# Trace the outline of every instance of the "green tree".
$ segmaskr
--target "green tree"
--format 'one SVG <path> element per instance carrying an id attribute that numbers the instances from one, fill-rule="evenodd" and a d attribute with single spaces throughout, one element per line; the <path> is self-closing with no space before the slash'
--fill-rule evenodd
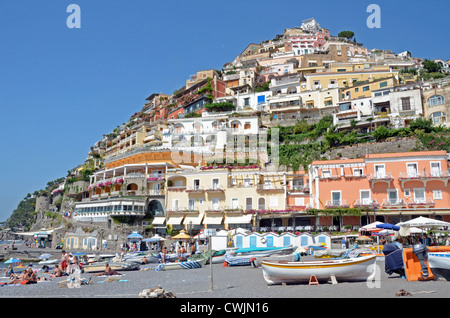
<path id="1" fill-rule="evenodd" d="M 426 71 L 426 72 L 430 73 L 434 73 L 442 71 L 441 70 L 441 65 L 433 61 L 426 59 L 422 62 L 422 64 L 423 66 Z"/>
<path id="2" fill-rule="evenodd" d="M 338 35 L 338 37 L 341 37 L 349 39 L 349 40 L 354 37 L 354 32 L 352 31 L 341 31 Z"/>

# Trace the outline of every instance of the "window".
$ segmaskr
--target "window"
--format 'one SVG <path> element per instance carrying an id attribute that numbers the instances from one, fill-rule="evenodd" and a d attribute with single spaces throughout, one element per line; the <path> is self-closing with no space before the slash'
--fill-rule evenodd
<path id="1" fill-rule="evenodd" d="M 442 190 L 433 190 L 433 200 L 442 200 Z"/>
<path id="2" fill-rule="evenodd" d="M 441 173 L 440 162 L 432 162 L 430 163 L 431 169 L 431 176 L 435 176 L 434 177 L 440 176 Z"/>
<path id="3" fill-rule="evenodd" d="M 440 95 L 435 95 L 431 97 L 427 100 L 427 106 L 432 106 L 441 105 L 445 103 L 444 97 Z"/>
<path id="4" fill-rule="evenodd" d="M 405 197 L 409 197 L 411 195 L 410 190 L 411 189 L 404 189 L 404 195 Z"/>
<path id="5" fill-rule="evenodd" d="M 387 87 L 387 83 L 388 85 L 387 81 L 383 82 L 382 82 L 379 84 L 380 88 L 385 87 Z"/>
<path id="6" fill-rule="evenodd" d="M 246 210 L 251 210 L 253 207 L 252 202 L 252 198 L 246 198 Z"/>
<path id="7" fill-rule="evenodd" d="M 394 205 L 398 203 L 398 199 L 397 190 L 388 190 L 388 202 L 390 205 Z"/>
<path id="8" fill-rule="evenodd" d="M 260 210 L 264 210 L 265 208 L 265 198 L 259 198 L 258 203 L 258 209 Z"/>
<path id="9" fill-rule="evenodd" d="M 253 179 L 249 178 L 244 178 L 244 187 L 250 187 L 251 185 L 251 180 Z"/>
<path id="10" fill-rule="evenodd" d="M 418 167 L 417 163 L 408 163 L 406 164 L 407 172 L 408 177 L 417 177 L 418 175 Z"/>
<path id="11" fill-rule="evenodd" d="M 446 122 L 446 117 L 445 113 L 441 112 L 433 112 L 429 117 L 432 121 L 433 124 L 441 124 Z"/>
<path id="12" fill-rule="evenodd" d="M 175 211 L 179 209 L 179 200 L 177 199 L 173 199 L 172 204 L 172 209 L 175 210 Z"/>
<path id="13" fill-rule="evenodd" d="M 250 98 L 244 98 L 244 106 L 249 106 L 250 104 Z"/>
<path id="14" fill-rule="evenodd" d="M 403 97 L 405 98 L 401 98 L 401 103 L 402 109 L 403 111 L 407 111 L 411 110 L 411 106 L 410 97 Z"/>
<path id="15" fill-rule="evenodd" d="M 244 127 L 244 129 L 250 129 L 251 127 L 251 123 L 249 122 L 245 122 Z"/>
<path id="16" fill-rule="evenodd" d="M 386 176 L 385 170 L 385 166 L 383 165 L 375 165 L 375 174 L 377 178 L 385 178 Z"/>
<path id="17" fill-rule="evenodd" d="M 361 89 L 363 89 L 363 91 L 369 91 L 370 90 L 370 86 L 365 86 Z"/>
<path id="18" fill-rule="evenodd" d="M 426 202 L 425 193 L 425 189 L 423 188 L 415 188 L 414 191 L 414 202 L 417 203 L 424 203 Z"/>
<path id="19" fill-rule="evenodd" d="M 340 111 L 344 111 L 351 110 L 351 104 L 349 101 L 348 103 L 344 103 L 340 104 L 339 109 L 340 107 Z"/>
<path id="20" fill-rule="evenodd" d="M 196 190 L 200 189 L 200 181 L 199 179 L 195 179 L 194 182 L 194 189 Z"/>
<path id="21" fill-rule="evenodd" d="M 371 199 L 370 190 L 360 190 L 360 198 L 361 204 L 369 204 L 371 203 Z"/>
<path id="22" fill-rule="evenodd" d="M 195 208 L 195 199 L 189 199 L 188 208 L 190 210 L 194 210 Z"/>
<path id="23" fill-rule="evenodd" d="M 270 197 L 270 205 L 271 209 L 273 207 L 278 207 L 278 197 Z"/>
<path id="24" fill-rule="evenodd" d="M 219 204 L 219 199 L 217 198 L 213 198 L 212 201 L 212 209 L 216 211 L 220 209 Z"/>
<path id="25" fill-rule="evenodd" d="M 272 189 L 272 180 L 264 180 L 264 189 Z"/>
<path id="26" fill-rule="evenodd" d="M 323 178 L 327 178 L 331 177 L 331 171 L 329 170 L 323 170 L 322 172 L 322 176 Z"/>
<path id="27" fill-rule="evenodd" d="M 363 169 L 361 168 L 357 168 L 353 169 L 353 176 L 363 176 Z"/>
<path id="28" fill-rule="evenodd" d="M 233 209 L 237 209 L 238 207 L 238 198 L 232 198 L 231 205 L 232 205 L 231 208 Z"/>
<path id="29" fill-rule="evenodd" d="M 212 188 L 214 189 L 218 189 L 219 187 L 219 179 L 213 179 L 212 182 Z"/>
<path id="30" fill-rule="evenodd" d="M 334 191 L 331 192 L 332 201 L 332 205 L 341 205 L 341 192 L 339 191 L 340 192 Z"/>

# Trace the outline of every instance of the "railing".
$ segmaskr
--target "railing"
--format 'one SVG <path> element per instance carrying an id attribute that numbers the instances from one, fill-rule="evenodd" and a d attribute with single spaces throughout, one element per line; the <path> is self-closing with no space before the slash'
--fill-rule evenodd
<path id="1" fill-rule="evenodd" d="M 161 189 L 162 190 L 149 190 L 149 193 L 147 193 L 151 196 L 161 196 L 165 194 L 165 191 Z"/>
<path id="2" fill-rule="evenodd" d="M 379 208 L 379 204 L 376 199 L 357 199 L 353 205 L 356 208 L 371 208 L 375 209 Z"/>
<path id="3" fill-rule="evenodd" d="M 394 179 L 391 174 L 390 172 L 386 173 L 372 173 L 369 178 L 369 181 L 391 181 Z"/>
<path id="4" fill-rule="evenodd" d="M 417 171 L 415 172 L 400 172 L 399 176 L 399 180 L 409 180 L 420 179 L 424 176 L 423 173 L 417 172 Z"/>
<path id="5" fill-rule="evenodd" d="M 325 206 L 325 208 L 331 209 L 336 208 L 348 208 L 349 206 L 349 205 L 346 200 L 327 200 Z"/>
<path id="6" fill-rule="evenodd" d="M 406 203 L 404 199 L 383 199 L 382 206 L 385 207 L 406 207 L 407 204 Z"/>
<path id="7" fill-rule="evenodd" d="M 425 207 L 434 206 L 435 204 L 433 199 L 431 198 L 424 198 L 420 199 L 416 198 L 410 198 L 408 204 L 411 207 L 421 207 L 421 206 Z"/>
<path id="8" fill-rule="evenodd" d="M 279 186 L 275 186 L 271 185 L 270 186 L 266 185 L 258 185 L 256 190 L 262 192 L 269 192 L 284 191 L 284 187 Z"/>
<path id="9" fill-rule="evenodd" d="M 294 186 L 291 188 L 288 187 L 287 191 L 291 193 L 294 192 L 299 192 L 303 193 L 305 192 L 309 192 L 310 190 L 309 186 L 305 185 L 306 186 Z"/>
<path id="10" fill-rule="evenodd" d="M 224 192 L 225 190 L 223 186 L 219 185 L 213 185 L 212 187 L 208 188 L 206 188 L 205 192 Z"/>
<path id="11" fill-rule="evenodd" d="M 143 173 L 131 173 L 124 176 L 125 179 L 140 178 L 145 178 L 145 174 Z"/>
<path id="12" fill-rule="evenodd" d="M 177 209 L 168 210 L 168 213 L 191 213 L 196 214 L 194 213 L 199 213 L 199 210 L 194 208 L 193 209 L 185 208 L 175 208 Z"/>
<path id="13" fill-rule="evenodd" d="M 174 187 L 168 187 L 167 190 L 170 191 L 176 192 L 178 191 L 182 192 L 180 191 L 185 191 L 187 189 L 186 186 L 176 186 Z"/>
<path id="14" fill-rule="evenodd" d="M 450 179 L 450 172 L 448 171 L 433 171 L 429 172 L 425 172 L 423 175 L 423 178 L 429 178 L 434 179 L 432 178 Z"/>
<path id="15" fill-rule="evenodd" d="M 200 193 L 205 191 L 202 187 L 196 186 L 192 187 L 190 187 L 186 189 L 186 192 L 196 193 Z"/>

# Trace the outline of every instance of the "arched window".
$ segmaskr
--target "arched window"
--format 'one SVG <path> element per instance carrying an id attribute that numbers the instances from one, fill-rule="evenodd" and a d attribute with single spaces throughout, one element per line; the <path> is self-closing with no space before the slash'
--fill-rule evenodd
<path id="1" fill-rule="evenodd" d="M 446 117 L 445 113 L 441 112 L 433 112 L 429 117 L 432 121 L 433 124 L 441 124 L 446 122 Z"/>
<path id="2" fill-rule="evenodd" d="M 435 96 L 431 96 L 427 101 L 427 106 L 435 106 L 444 104 L 445 101 L 443 96 L 439 95 L 433 95 Z"/>

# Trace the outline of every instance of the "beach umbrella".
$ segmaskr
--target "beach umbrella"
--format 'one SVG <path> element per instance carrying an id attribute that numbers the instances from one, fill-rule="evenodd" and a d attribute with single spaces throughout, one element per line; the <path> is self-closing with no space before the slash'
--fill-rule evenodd
<path id="1" fill-rule="evenodd" d="M 183 231 L 179 231 L 181 232 L 172 238 L 174 239 L 190 239 L 191 237 L 182 230 Z"/>
<path id="2" fill-rule="evenodd" d="M 21 261 L 20 259 L 12 258 L 11 258 L 9 259 L 3 263 L 6 263 L 4 264 L 17 263 L 21 262 Z"/>
<path id="3" fill-rule="evenodd" d="M 367 236 L 358 236 L 360 237 L 356 238 L 356 241 L 373 241 L 373 239 Z"/>
<path id="4" fill-rule="evenodd" d="M 422 217 L 415 218 L 405 222 L 401 222 L 396 224 L 398 226 L 405 226 L 423 228 L 433 228 L 446 227 L 450 227 L 450 223 L 434 219 L 424 217 L 420 216 Z"/>
<path id="5" fill-rule="evenodd" d="M 386 223 L 382 223 L 384 224 L 377 224 L 376 227 L 379 228 L 390 230 L 394 230 L 396 231 L 400 230 L 400 227 L 392 224 Z"/>

